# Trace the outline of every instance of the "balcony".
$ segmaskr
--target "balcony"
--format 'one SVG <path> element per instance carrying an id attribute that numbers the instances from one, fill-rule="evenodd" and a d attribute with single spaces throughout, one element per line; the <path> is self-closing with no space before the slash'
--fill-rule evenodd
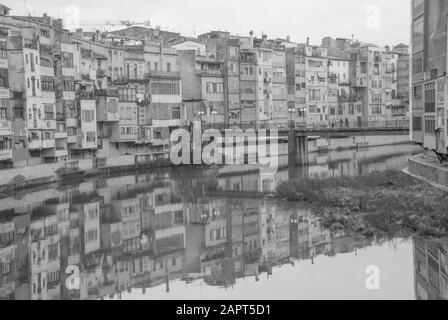
<path id="1" fill-rule="evenodd" d="M 47 130 L 55 130 L 56 128 L 56 120 L 52 120 L 50 119 L 48 120 L 43 120 L 43 124 L 42 127 Z"/>
<path id="2" fill-rule="evenodd" d="M 63 139 L 67 138 L 68 135 L 67 132 L 63 131 L 61 132 L 55 132 L 55 139 Z"/>
<path id="3" fill-rule="evenodd" d="M 67 157 L 68 155 L 68 150 L 66 149 L 50 149 L 46 151 L 45 154 L 46 157 Z"/>
<path id="4" fill-rule="evenodd" d="M 100 89 L 95 91 L 97 96 L 112 97 L 119 97 L 119 90 L 117 89 Z"/>
<path id="5" fill-rule="evenodd" d="M 2 149 L 4 150 L 0 150 L 0 161 L 11 160 L 12 160 L 12 149 Z"/>
<path id="6" fill-rule="evenodd" d="M 77 143 L 77 136 L 75 135 L 71 136 L 67 136 L 67 144 L 73 144 Z"/>
<path id="7" fill-rule="evenodd" d="M 77 127 L 78 125 L 78 120 L 75 118 L 67 118 L 66 121 L 66 126 L 69 127 Z"/>
<path id="8" fill-rule="evenodd" d="M 152 126 L 158 128 L 175 127 L 182 126 L 182 120 L 180 119 L 169 119 L 165 120 L 152 120 Z"/>
<path id="9" fill-rule="evenodd" d="M 108 76 L 106 71 L 105 70 L 97 69 L 96 72 L 96 77 L 99 78 L 103 78 Z"/>
<path id="10" fill-rule="evenodd" d="M 28 149 L 33 150 L 38 150 L 42 149 L 42 140 L 36 139 L 37 140 L 32 140 L 28 142 Z"/>
<path id="11" fill-rule="evenodd" d="M 11 127 L 11 122 L 6 120 L 0 120 L 0 136 L 8 136 L 12 134 Z"/>
<path id="12" fill-rule="evenodd" d="M 55 140 L 53 139 L 50 139 L 46 140 L 42 140 L 42 148 L 45 149 L 50 149 L 55 148 Z"/>
<path id="13" fill-rule="evenodd" d="M 195 71 L 196 75 L 203 76 L 215 76 L 219 77 L 223 75 L 222 70 L 210 70 L 198 69 Z"/>

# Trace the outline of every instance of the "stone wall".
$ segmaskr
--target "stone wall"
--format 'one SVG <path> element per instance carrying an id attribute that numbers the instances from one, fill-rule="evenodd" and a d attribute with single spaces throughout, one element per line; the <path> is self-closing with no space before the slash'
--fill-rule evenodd
<path id="1" fill-rule="evenodd" d="M 420 177 L 431 182 L 448 188 L 448 168 L 441 165 L 435 160 L 423 155 L 419 155 L 411 158 L 408 162 L 408 172 L 413 175 Z"/>

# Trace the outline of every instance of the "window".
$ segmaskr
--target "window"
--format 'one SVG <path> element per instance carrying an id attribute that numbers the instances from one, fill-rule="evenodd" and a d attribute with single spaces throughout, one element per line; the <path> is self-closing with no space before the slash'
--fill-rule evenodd
<path id="1" fill-rule="evenodd" d="M 0 119 L 6 119 L 7 117 L 7 109 L 5 108 L 0 108 Z"/>
<path id="2" fill-rule="evenodd" d="M 96 229 L 92 230 L 91 230 L 87 232 L 86 233 L 86 238 L 87 242 L 92 242 L 97 240 L 98 238 L 98 230 Z"/>
<path id="3" fill-rule="evenodd" d="M 425 112 L 435 112 L 435 83 L 430 83 L 425 85 Z"/>
<path id="4" fill-rule="evenodd" d="M 13 109 L 14 117 L 14 119 L 20 119 L 24 120 L 24 109 L 22 108 L 17 108 L 17 107 Z"/>
<path id="5" fill-rule="evenodd" d="M 63 52 L 62 55 L 62 66 L 65 68 L 73 68 L 74 64 L 73 53 Z"/>
<path id="6" fill-rule="evenodd" d="M 223 93 L 223 83 L 213 83 L 209 82 L 211 83 L 207 83 L 207 93 Z"/>
<path id="7" fill-rule="evenodd" d="M 49 247 L 49 260 L 52 261 L 58 258 L 59 252 L 59 243 L 55 243 L 57 244 L 50 244 Z"/>
<path id="8" fill-rule="evenodd" d="M 41 36 L 47 38 L 49 38 L 49 31 L 44 29 L 41 29 Z"/>
<path id="9" fill-rule="evenodd" d="M 74 82 L 74 78 L 72 77 L 64 77 L 63 80 L 63 90 L 66 91 L 74 92 L 75 90 Z"/>
<path id="10" fill-rule="evenodd" d="M 55 120 L 54 107 L 52 104 L 44 104 L 44 108 L 45 118 L 47 120 Z"/>
<path id="11" fill-rule="evenodd" d="M 172 118 L 175 119 L 179 119 L 181 118 L 180 109 L 175 109 L 173 110 L 172 111 Z"/>
<path id="12" fill-rule="evenodd" d="M 11 273 L 12 269 L 12 263 L 10 262 L 6 262 L 8 263 L 3 264 L 3 275 L 7 275 Z"/>
<path id="13" fill-rule="evenodd" d="M 7 150 L 12 149 L 11 139 L 6 137 L 2 138 L 4 139 L 0 139 L 0 150 Z"/>
<path id="14" fill-rule="evenodd" d="M 41 79 L 41 86 L 43 91 L 48 91 L 53 92 L 54 90 L 54 81 L 52 77 L 42 76 Z"/>
<path id="15" fill-rule="evenodd" d="M 82 121 L 86 123 L 94 122 L 95 120 L 95 114 L 94 110 L 82 110 Z"/>
<path id="16" fill-rule="evenodd" d="M 86 141 L 89 142 L 95 142 L 96 140 L 96 133 L 94 132 L 87 132 L 86 135 Z"/>
<path id="17" fill-rule="evenodd" d="M 434 135 L 435 133 L 435 116 L 426 116 L 425 119 L 425 133 L 428 134 Z"/>
<path id="18" fill-rule="evenodd" d="M 151 93 L 154 95 L 179 95 L 180 93 L 180 86 L 179 82 L 171 81 L 167 81 L 163 82 L 153 82 L 151 85 Z"/>
<path id="19" fill-rule="evenodd" d="M 167 63 L 167 72 L 171 72 L 171 63 Z"/>
<path id="20" fill-rule="evenodd" d="M 420 117 L 413 117 L 412 120 L 412 125 L 413 131 L 422 131 L 422 118 Z"/>
<path id="21" fill-rule="evenodd" d="M 132 102 L 136 101 L 136 93 L 135 88 L 119 88 L 119 100 L 122 102 Z"/>
<path id="22" fill-rule="evenodd" d="M 308 90 L 309 92 L 309 100 L 316 101 L 320 101 L 321 99 L 321 93 L 319 89 L 312 89 Z"/>

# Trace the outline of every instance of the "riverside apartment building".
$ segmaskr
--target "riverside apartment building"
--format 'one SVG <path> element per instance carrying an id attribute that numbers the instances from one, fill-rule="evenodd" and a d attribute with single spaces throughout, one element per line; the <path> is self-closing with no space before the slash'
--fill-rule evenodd
<path id="1" fill-rule="evenodd" d="M 447 63 L 447 25 L 448 5 L 446 1 L 437 1 L 412 0 L 412 35 L 411 54 L 412 58 L 411 97 L 412 124 L 411 137 L 412 141 L 422 145 L 427 149 L 435 151 L 440 160 L 446 160 L 448 156 L 447 142 L 448 134 L 447 122 L 448 110 L 446 101 L 447 97 L 446 81 Z"/>

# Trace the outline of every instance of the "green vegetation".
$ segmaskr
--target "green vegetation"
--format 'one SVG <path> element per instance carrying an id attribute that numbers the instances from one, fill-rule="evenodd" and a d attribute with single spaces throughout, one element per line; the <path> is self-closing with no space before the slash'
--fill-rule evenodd
<path id="1" fill-rule="evenodd" d="M 369 236 L 386 237 L 410 237 L 414 236 L 427 237 L 443 237 L 448 235 L 448 193 L 438 190 L 399 171 L 388 171 L 384 172 L 374 172 L 365 176 L 315 180 L 306 180 L 282 183 L 277 188 L 276 197 L 284 200 L 306 202 L 310 207 L 315 215 L 321 218 L 325 227 L 335 231 L 345 231 Z"/>

